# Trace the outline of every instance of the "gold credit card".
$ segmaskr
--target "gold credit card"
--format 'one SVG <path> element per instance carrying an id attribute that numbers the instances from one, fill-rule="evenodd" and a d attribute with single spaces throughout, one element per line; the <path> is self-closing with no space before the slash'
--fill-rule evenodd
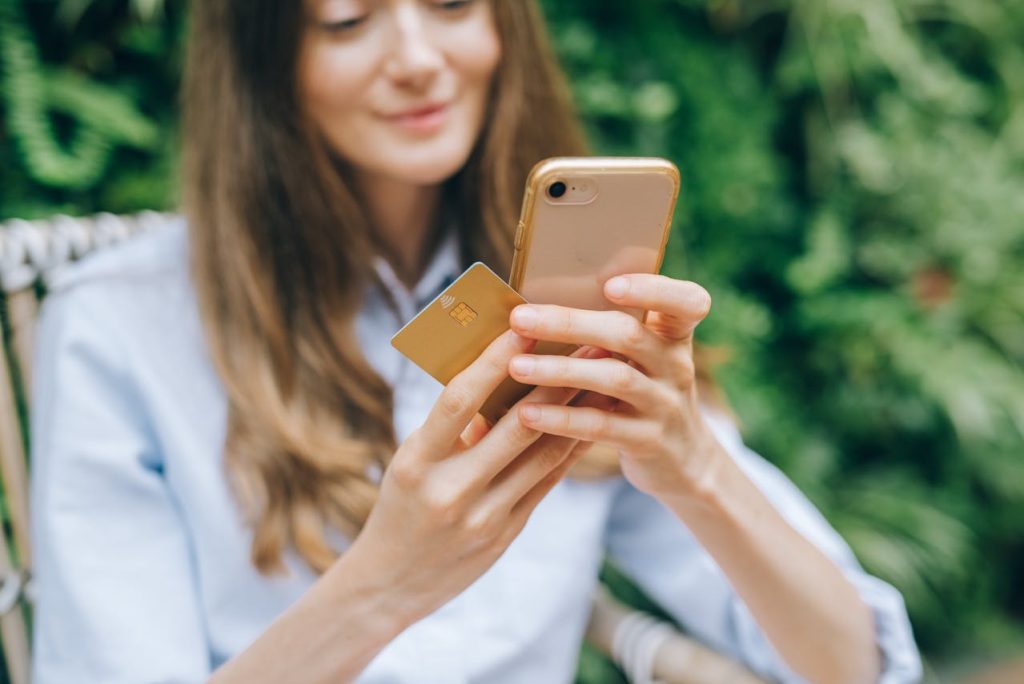
<path id="1" fill-rule="evenodd" d="M 456 375 L 477 359 L 489 344 L 509 328 L 508 319 L 513 308 L 527 302 L 502 279 L 480 261 L 470 267 L 390 339 L 392 345 L 442 384 L 446 384 Z M 506 378 L 487 400 L 479 412 L 494 423 L 517 401 L 533 388 Z"/>

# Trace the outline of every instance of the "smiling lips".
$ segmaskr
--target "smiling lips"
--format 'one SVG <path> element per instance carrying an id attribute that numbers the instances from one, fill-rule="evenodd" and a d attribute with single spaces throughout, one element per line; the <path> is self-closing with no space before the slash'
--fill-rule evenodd
<path id="1" fill-rule="evenodd" d="M 450 105 L 444 103 L 429 105 L 415 109 L 408 110 L 395 115 L 386 115 L 384 119 L 409 132 L 422 135 L 433 133 L 440 129 L 446 121 Z"/>

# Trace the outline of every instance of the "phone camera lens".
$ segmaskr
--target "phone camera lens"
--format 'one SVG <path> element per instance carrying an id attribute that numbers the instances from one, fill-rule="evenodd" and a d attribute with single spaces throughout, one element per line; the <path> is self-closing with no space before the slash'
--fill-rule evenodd
<path id="1" fill-rule="evenodd" d="M 566 190 L 566 184 L 560 181 L 556 181 L 549 186 L 548 191 L 549 195 L 553 198 L 560 198 L 565 194 Z"/>

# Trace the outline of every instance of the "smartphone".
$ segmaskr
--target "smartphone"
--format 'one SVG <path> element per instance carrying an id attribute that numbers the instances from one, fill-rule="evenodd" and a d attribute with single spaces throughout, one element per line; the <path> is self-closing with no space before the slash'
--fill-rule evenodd
<path id="1" fill-rule="evenodd" d="M 680 174 L 672 162 L 660 158 L 598 157 L 564 157 L 544 160 L 533 168 L 527 180 L 521 214 L 515 237 L 515 248 L 509 284 L 529 302 L 596 310 L 619 309 L 641 319 L 646 312 L 615 305 L 603 295 L 605 281 L 616 275 L 632 273 L 657 273 L 661 267 L 680 186 Z"/>

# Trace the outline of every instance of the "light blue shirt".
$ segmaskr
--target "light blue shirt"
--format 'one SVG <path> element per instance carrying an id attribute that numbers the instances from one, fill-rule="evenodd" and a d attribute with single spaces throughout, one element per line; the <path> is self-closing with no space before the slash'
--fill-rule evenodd
<path id="1" fill-rule="evenodd" d="M 34 666 L 36 684 L 79 682 L 126 683 L 201 682 L 223 662 L 244 649 L 314 582 L 315 576 L 290 554 L 288 577 L 262 577 L 249 562 L 251 535 L 228 488 L 222 457 L 226 414 L 226 396 L 207 356 L 187 267 L 187 237 L 183 224 L 146 234 L 79 263 L 55 279 L 40 322 L 33 414 L 33 492 L 36 606 Z M 365 683 L 572 682 L 598 569 L 606 554 L 693 635 L 772 680 L 800 682 L 781 660 L 713 560 L 674 515 L 619 477 L 598 482 L 562 481 L 537 508 L 526 527 L 497 563 L 459 596 L 408 629 L 379 653 L 358 680 Z M 789 521 L 838 564 L 873 611 L 888 684 L 918 680 L 921 667 L 900 593 L 860 568 L 847 546 L 801 493 L 779 471 L 744 446 L 734 426 L 720 417 L 708 416 L 719 440 Z M 391 335 L 461 269 L 455 242 L 451 237 L 440 247 L 419 284 L 410 293 L 381 260 L 377 270 L 401 312 L 389 310 L 379 286 L 368 287 L 356 325 L 368 360 L 395 389 L 395 430 L 400 441 L 421 424 L 442 388 L 387 344 Z"/>

